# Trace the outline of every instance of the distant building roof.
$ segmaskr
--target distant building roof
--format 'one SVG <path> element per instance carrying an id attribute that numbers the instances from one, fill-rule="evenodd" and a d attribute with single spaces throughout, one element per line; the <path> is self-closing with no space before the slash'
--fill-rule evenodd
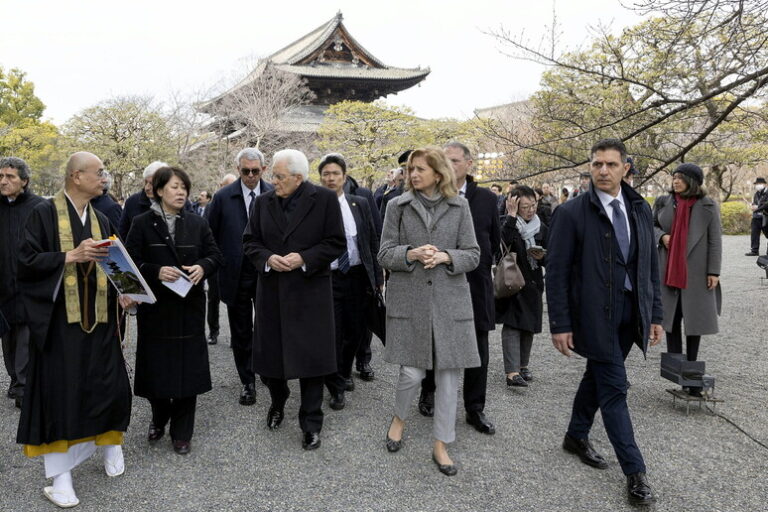
<path id="1" fill-rule="evenodd" d="M 430 68 L 399 68 L 385 65 L 355 40 L 343 24 L 343 16 L 339 11 L 332 19 L 264 59 L 242 80 L 231 89 L 199 106 L 203 109 L 260 77 L 269 62 L 281 71 L 298 75 L 305 79 L 308 87 L 316 94 L 315 104 L 328 105 L 347 99 L 351 100 L 372 101 L 381 97 L 407 89 L 421 82 L 430 72 Z"/>

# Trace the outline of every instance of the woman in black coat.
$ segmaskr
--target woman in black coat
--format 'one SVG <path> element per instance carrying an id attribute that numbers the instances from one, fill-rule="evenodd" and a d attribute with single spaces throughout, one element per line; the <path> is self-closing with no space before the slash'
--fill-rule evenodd
<path id="1" fill-rule="evenodd" d="M 547 227 L 536 214 L 536 196 L 534 190 L 527 186 L 519 185 L 510 192 L 506 202 L 507 214 L 502 220 L 502 239 L 509 249 L 517 254 L 517 263 L 522 273 L 526 283 L 523 289 L 512 297 L 496 300 L 496 321 L 503 324 L 502 333 L 502 342 L 507 385 L 514 386 L 527 387 L 532 375 L 528 367 L 534 333 L 539 333 L 542 329 L 542 297 L 544 289 L 543 268 L 547 237 Z"/>
<path id="2" fill-rule="evenodd" d="M 138 307 L 138 334 L 134 394 L 150 399 L 152 420 L 149 426 L 148 441 L 156 441 L 164 435 L 166 425 L 170 420 L 170 434 L 174 449 L 179 454 L 188 454 L 193 430 L 197 395 L 211 390 L 211 381 L 205 332 L 206 302 L 202 282 L 222 265 L 222 257 L 205 219 L 183 210 L 191 185 L 188 175 L 181 169 L 166 167 L 157 170 L 153 179 L 154 200 L 150 209 L 133 220 L 126 244 L 128 251 L 157 298 L 156 304 L 143 304 Z M 183 298 L 163 284 L 183 279 L 182 272 L 193 285 Z"/>

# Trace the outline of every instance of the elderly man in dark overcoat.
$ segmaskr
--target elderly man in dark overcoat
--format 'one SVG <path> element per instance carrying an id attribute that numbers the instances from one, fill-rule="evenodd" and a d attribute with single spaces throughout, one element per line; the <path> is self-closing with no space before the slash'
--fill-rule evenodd
<path id="1" fill-rule="evenodd" d="M 255 373 L 251 365 L 254 322 L 254 300 L 257 275 L 247 258 L 243 258 L 243 233 L 248 222 L 248 217 L 257 197 L 274 189 L 271 185 L 261 178 L 265 167 L 265 158 L 257 148 L 244 148 L 234 157 L 239 177 L 232 183 L 220 189 L 206 209 L 204 216 L 208 221 L 217 244 L 223 255 L 225 264 L 223 270 L 217 276 L 221 301 L 226 304 L 231 338 L 231 345 L 236 368 L 242 385 L 239 401 L 240 405 L 252 405 L 256 402 Z"/>
<path id="2" fill-rule="evenodd" d="M 286 380 L 300 378 L 301 398 L 299 422 L 304 435 L 302 445 L 307 451 L 320 446 L 320 433 L 323 421 L 322 403 L 324 377 L 337 371 L 333 301 L 330 264 L 346 252 L 346 240 L 339 200 L 334 192 L 314 185 L 308 181 L 309 164 L 305 155 L 298 150 L 286 149 L 276 152 L 272 162 L 272 177 L 275 190 L 257 197 L 244 237 L 244 250 L 259 275 L 256 290 L 257 327 L 254 332 L 253 351 L 254 370 L 266 380 L 272 400 L 267 419 L 268 427 L 273 430 L 279 428 L 284 416 L 284 405 L 290 393 Z"/>
<path id="3" fill-rule="evenodd" d="M 647 201 L 622 180 L 629 168 L 626 148 L 619 139 L 604 139 L 594 145 L 590 153 L 591 183 L 587 191 L 557 208 L 550 227 L 546 287 L 549 318 L 553 344 L 563 354 L 569 356 L 572 350 L 587 359 L 586 368 L 574 400 L 571 418 L 563 444 L 564 449 L 578 456 L 583 463 L 601 469 L 607 468 L 607 462 L 590 444 L 589 435 L 597 410 L 601 412 L 604 426 L 627 480 L 628 499 L 632 504 L 647 505 L 656 500 L 647 481 L 645 463 L 635 440 L 627 403 L 627 382 L 624 361 L 633 345 L 638 345 L 645 355 L 649 342 L 654 345 L 660 342 L 662 314 L 658 262 L 651 209 Z"/>

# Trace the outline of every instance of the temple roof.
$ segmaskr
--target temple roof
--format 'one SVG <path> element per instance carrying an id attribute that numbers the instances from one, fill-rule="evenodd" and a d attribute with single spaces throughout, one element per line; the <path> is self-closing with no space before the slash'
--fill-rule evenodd
<path id="1" fill-rule="evenodd" d="M 430 72 L 430 68 L 399 68 L 385 65 L 355 40 L 344 26 L 342 13 L 338 12 L 332 19 L 307 34 L 262 60 L 246 77 L 228 91 L 202 105 L 203 109 L 241 87 L 259 78 L 268 64 L 272 64 L 279 70 L 301 76 L 317 97 L 315 103 L 327 105 L 343 99 L 354 99 L 368 101 L 409 88 L 423 80 Z"/>

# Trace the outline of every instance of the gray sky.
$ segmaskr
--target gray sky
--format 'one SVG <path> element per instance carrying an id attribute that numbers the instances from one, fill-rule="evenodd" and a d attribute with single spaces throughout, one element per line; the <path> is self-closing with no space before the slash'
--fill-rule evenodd
<path id="1" fill-rule="evenodd" d="M 475 109 L 523 99 L 537 89 L 542 67 L 501 55 L 497 41 L 483 32 L 504 28 L 516 35 L 524 31 L 528 39 L 538 43 L 552 15 L 552 1 L 491 0 L 457 1 L 400 0 L 372 2 L 359 0 L 266 2 L 237 0 L 206 2 L 167 0 L 133 0 L 129 2 L 82 0 L 1 0 L 0 66 L 21 68 L 36 85 L 36 93 L 47 106 L 45 116 L 60 124 L 82 109 L 113 96 L 140 94 L 165 99 L 173 91 L 188 95 L 198 95 L 230 81 L 256 58 L 267 56 L 329 20 L 341 9 L 347 29 L 362 45 L 387 65 L 402 67 L 430 66 L 432 72 L 421 85 L 386 99 L 390 104 L 411 106 L 421 117 L 469 117 Z M 563 46 L 574 50 L 588 40 L 588 27 L 602 21 L 617 31 L 640 20 L 634 13 L 623 8 L 617 0 L 559 1 L 556 7 Z"/>

